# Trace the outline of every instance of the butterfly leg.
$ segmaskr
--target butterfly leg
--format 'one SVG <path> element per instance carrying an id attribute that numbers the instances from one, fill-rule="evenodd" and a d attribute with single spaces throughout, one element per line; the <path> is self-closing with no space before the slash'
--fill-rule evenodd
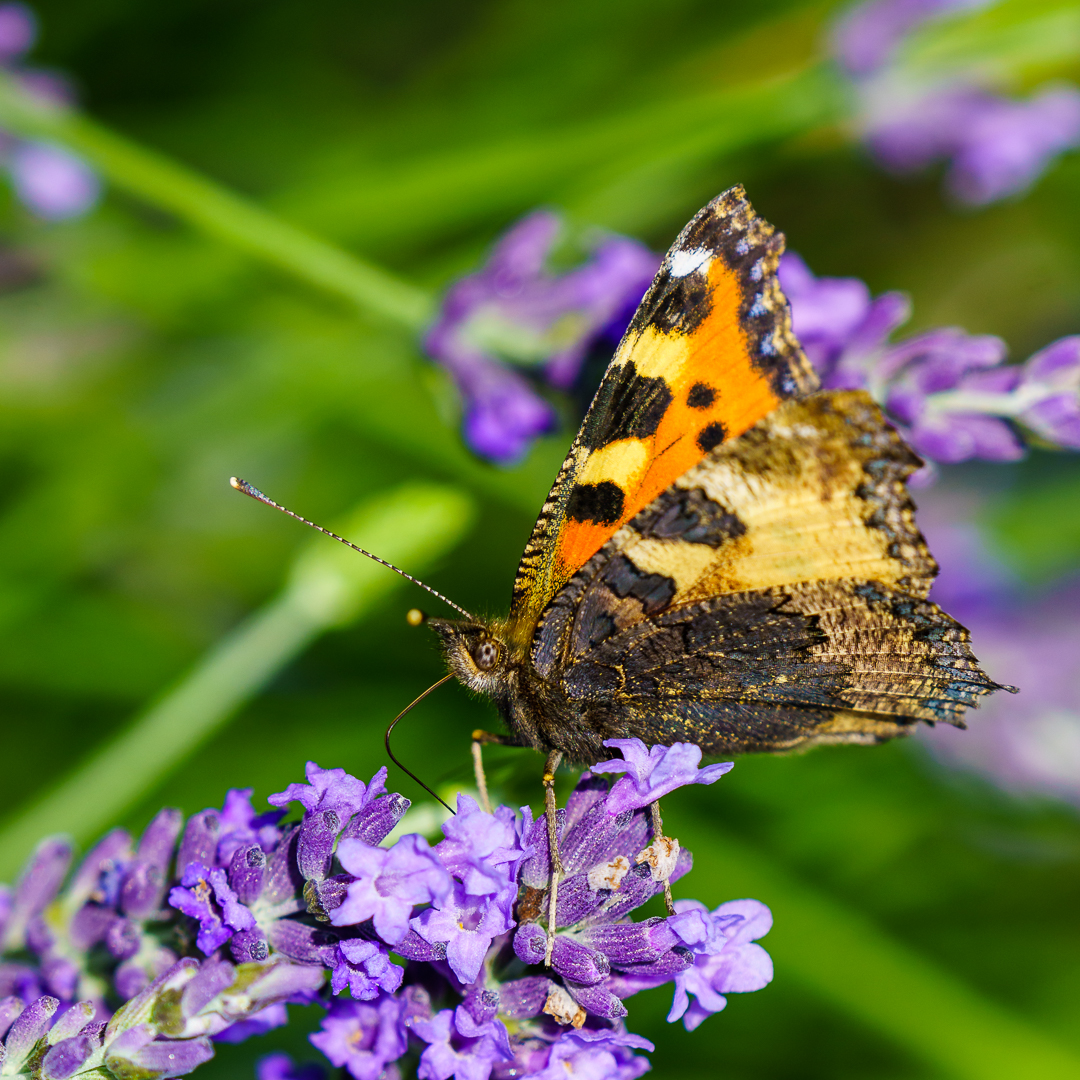
<path id="1" fill-rule="evenodd" d="M 476 783 L 480 798 L 480 805 L 483 811 L 490 814 L 492 810 L 482 759 L 482 745 L 489 744 L 512 746 L 522 746 L 513 737 L 477 729 L 472 734 L 472 753 Z"/>
<path id="2" fill-rule="evenodd" d="M 545 809 L 551 868 L 549 896 L 549 906 L 545 965 L 550 967 L 555 939 L 558 884 L 564 872 L 558 848 L 557 821 L 557 810 L 555 792 L 555 773 L 563 756 L 561 751 L 553 751 L 549 754 L 545 767 L 543 782 L 545 790 Z"/>
<path id="3" fill-rule="evenodd" d="M 653 837 L 653 844 L 670 843 L 663 833 L 663 827 L 660 809 L 660 802 L 657 800 L 650 804 L 650 813 Z M 672 892 L 669 878 L 665 877 L 663 884 L 665 905 L 669 915 L 675 915 L 676 913 L 673 902 Z M 677 841 L 672 842 L 677 846 Z"/>

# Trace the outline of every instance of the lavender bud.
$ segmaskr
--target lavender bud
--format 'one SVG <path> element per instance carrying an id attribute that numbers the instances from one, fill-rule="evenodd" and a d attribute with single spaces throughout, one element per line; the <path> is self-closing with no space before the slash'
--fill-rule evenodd
<path id="1" fill-rule="evenodd" d="M 258 844 L 238 848 L 234 854 L 228 870 L 229 883 L 242 903 L 249 904 L 258 898 L 262 891 L 267 861 L 266 855 Z"/>
<path id="2" fill-rule="evenodd" d="M 610 785 L 605 777 L 586 771 L 581 776 L 574 790 L 568 798 L 565 809 L 567 829 L 575 827 L 582 819 L 586 812 L 606 798 Z"/>
<path id="3" fill-rule="evenodd" d="M 48 952 L 55 943 L 55 935 L 47 922 L 40 916 L 36 916 L 28 921 L 25 932 L 25 943 L 27 948 L 40 956 Z"/>
<path id="4" fill-rule="evenodd" d="M 220 820 L 218 810 L 208 809 L 190 818 L 186 825 L 180 845 L 176 865 L 177 876 L 181 877 L 189 864 L 197 863 L 207 867 L 215 867 Z"/>
<path id="5" fill-rule="evenodd" d="M 601 925 L 585 929 L 580 933 L 581 940 L 604 953 L 612 963 L 621 966 L 628 963 L 648 963 L 656 960 L 679 942 L 679 938 L 663 918 L 655 917 L 643 922 Z"/>
<path id="6" fill-rule="evenodd" d="M 119 864 L 129 861 L 131 857 L 131 837 L 124 829 L 114 829 L 93 847 L 83 860 L 76 872 L 67 890 L 67 897 L 70 902 L 79 903 L 91 900 L 101 903 L 106 898 L 99 887 L 102 874 Z"/>
<path id="7" fill-rule="evenodd" d="M 339 938 L 337 934 L 320 927 L 312 927 L 293 920 L 282 919 L 274 922 L 269 929 L 269 937 L 274 949 L 288 957 L 302 963 L 332 966 L 336 958 L 336 946 Z"/>
<path id="8" fill-rule="evenodd" d="M 590 886 L 587 874 L 579 874 L 560 883 L 557 902 L 556 921 L 558 926 L 572 926 L 577 924 L 600 911 L 610 894 L 593 890 Z M 629 908 L 637 907 L 636 903 Z"/>
<path id="9" fill-rule="evenodd" d="M 16 886 L 10 915 L 3 940 L 0 944 L 0 951 L 15 951 L 23 945 L 27 923 L 44 909 L 55 897 L 64 879 L 71 861 L 71 846 L 67 841 L 57 838 L 49 838 L 40 843 L 22 874 Z"/>
<path id="10" fill-rule="evenodd" d="M 694 955 L 690 950 L 681 946 L 677 946 L 654 961 L 643 963 L 620 963 L 616 965 L 618 970 L 631 974 L 639 974 L 662 979 L 670 979 L 680 972 L 694 965 Z"/>
<path id="11" fill-rule="evenodd" d="M 607 957 L 598 951 L 562 935 L 557 935 L 553 946 L 552 965 L 553 970 L 567 980 L 582 984 L 593 984 L 601 981 L 610 974 L 610 964 Z"/>
<path id="12" fill-rule="evenodd" d="M 21 999 L 15 996 L 8 996 L 0 1000 L 0 1040 L 6 1035 L 8 1030 L 24 1009 L 24 1005 Z"/>
<path id="13" fill-rule="evenodd" d="M 500 998 L 498 993 L 492 990 L 484 989 L 472 989 L 467 993 L 462 1004 L 478 1027 L 494 1019 L 499 1010 Z"/>
<path id="14" fill-rule="evenodd" d="M 113 984 L 118 995 L 125 1000 L 130 1000 L 144 991 L 151 983 L 151 976 L 143 967 L 129 960 L 121 964 L 114 973 Z"/>
<path id="15" fill-rule="evenodd" d="M 399 822 L 411 805 L 411 801 L 396 793 L 391 793 L 377 799 L 360 810 L 351 820 L 341 834 L 341 839 L 354 838 L 373 846 L 378 846 Z"/>
<path id="16" fill-rule="evenodd" d="M 6 1051 L 4 1070 L 5 1074 L 19 1073 L 23 1062 L 48 1029 L 59 1002 L 55 997 L 44 996 L 39 998 L 26 1008 L 13 1022 L 4 1043 Z"/>
<path id="17" fill-rule="evenodd" d="M 137 919 L 147 918 L 159 909 L 165 886 L 165 879 L 161 868 L 149 861 L 138 858 L 128 868 L 124 876 L 120 892 L 119 905 L 122 912 Z"/>
<path id="18" fill-rule="evenodd" d="M 546 950 L 546 930 L 537 923 L 523 923 L 518 928 L 513 938 L 513 946 L 515 954 L 523 963 L 534 964 L 543 962 Z"/>
<path id="19" fill-rule="evenodd" d="M 575 874 L 607 861 L 615 854 L 630 854 L 636 852 L 643 844 L 626 850 L 629 845 L 623 842 L 623 835 L 633 820 L 634 812 L 629 810 L 614 816 L 607 813 L 606 804 L 597 803 L 585 812 L 576 827 L 568 831 L 560 847 L 564 868 L 567 874 Z"/>
<path id="20" fill-rule="evenodd" d="M 541 1015 L 552 985 L 551 979 L 540 976 L 530 976 L 505 983 L 500 988 L 499 994 L 501 1011 L 504 1016 L 513 1019 L 524 1019 Z"/>
<path id="21" fill-rule="evenodd" d="M 60 956 L 53 956 L 44 960 L 41 965 L 42 978 L 47 991 L 65 1001 L 70 1001 L 76 996 L 79 980 L 79 970 L 71 960 Z"/>
<path id="22" fill-rule="evenodd" d="M 519 881 L 531 889 L 546 889 L 550 883 L 551 865 L 550 861 L 546 819 L 541 817 L 532 823 L 524 839 L 525 849 L 532 848 L 532 852 L 522 863 L 519 870 Z M 561 848 L 563 834 L 565 829 L 565 811 L 560 808 L 557 812 L 556 831 Z"/>
<path id="23" fill-rule="evenodd" d="M 583 985 L 567 981 L 567 989 L 574 1000 L 588 1012 L 606 1019 L 615 1020 L 627 1015 L 627 1010 L 620 999 L 613 994 L 604 982 L 593 985 Z"/>
<path id="24" fill-rule="evenodd" d="M 137 853 L 138 858 L 156 867 L 163 872 L 168 869 L 183 822 L 183 816 L 179 810 L 174 808 L 164 808 L 154 817 L 145 830 L 139 842 Z"/>
<path id="25" fill-rule="evenodd" d="M 234 959 L 237 963 L 260 962 L 265 961 L 269 956 L 269 949 L 265 935 L 259 928 L 239 931 L 232 936 L 229 941 L 229 947 Z"/>
<path id="26" fill-rule="evenodd" d="M 263 901 L 276 907 L 300 896 L 304 883 L 297 864 L 296 850 L 299 831 L 299 827 L 294 827 L 283 836 L 269 857 L 264 877 L 262 896 Z M 298 904 L 296 910 L 302 910 L 302 906 Z"/>
<path id="27" fill-rule="evenodd" d="M 184 987 L 180 996 L 180 1008 L 176 1015 L 169 1018 L 167 1025 L 159 1024 L 162 1034 L 177 1035 L 182 1032 L 188 1019 L 199 1013 L 208 1003 L 233 984 L 236 978 L 236 968 L 227 961 L 208 958 Z"/>
<path id="28" fill-rule="evenodd" d="M 68 932 L 69 939 L 74 947 L 80 951 L 86 951 L 103 939 L 112 924 L 117 918 L 116 913 L 111 909 L 91 902 L 82 906 L 71 919 Z"/>
<path id="29" fill-rule="evenodd" d="M 96 1048 L 94 1039 L 88 1035 L 78 1035 L 59 1042 L 52 1046 L 41 1061 L 40 1074 L 42 1080 L 65 1080 L 79 1070 Z"/>
<path id="30" fill-rule="evenodd" d="M 332 810 L 310 812 L 306 813 L 300 828 L 297 844 L 297 857 L 299 869 L 305 880 L 322 880 L 329 873 L 337 834 L 341 827 L 340 817 Z"/>
<path id="31" fill-rule="evenodd" d="M 141 942 L 141 936 L 138 928 L 130 919 L 122 918 L 114 918 L 108 928 L 104 936 L 106 947 L 113 956 L 121 960 L 125 960 L 135 955 L 139 950 Z"/>
<path id="32" fill-rule="evenodd" d="M 96 1011 L 92 1001 L 84 1000 L 75 1003 L 54 1023 L 48 1034 L 48 1043 L 52 1045 L 80 1034 L 93 1019 Z"/>
<path id="33" fill-rule="evenodd" d="M 205 1037 L 177 1040 L 154 1040 L 154 1029 L 148 1023 L 126 1030 L 110 1043 L 104 1065 L 113 1076 L 151 1080 L 161 1077 L 176 1077 L 185 1075 L 212 1058 L 214 1054 L 213 1044 Z"/>

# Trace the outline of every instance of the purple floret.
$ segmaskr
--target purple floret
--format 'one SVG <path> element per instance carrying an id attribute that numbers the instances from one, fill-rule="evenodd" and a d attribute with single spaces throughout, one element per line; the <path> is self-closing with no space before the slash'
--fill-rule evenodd
<path id="1" fill-rule="evenodd" d="M 624 760 L 615 759 L 592 765 L 592 773 L 624 772 L 624 776 L 615 783 L 607 799 L 606 810 L 610 816 L 645 807 L 680 787 L 692 784 L 712 784 L 733 767 L 733 762 L 720 763 L 698 768 L 702 755 L 699 746 L 687 743 L 676 743 L 669 747 L 655 746 L 648 750 L 640 739 L 614 739 L 605 741 L 603 745 L 620 750 Z"/>
<path id="2" fill-rule="evenodd" d="M 342 841 L 337 855 L 343 867 L 354 879 L 348 887 L 344 902 L 330 914 L 330 920 L 334 926 L 356 925 L 372 918 L 377 934 L 391 946 L 401 942 L 408 930 L 413 906 L 445 898 L 451 891 L 452 879 L 426 841 L 418 835 L 406 835 L 389 849 L 374 848 L 353 839 Z"/>
<path id="3" fill-rule="evenodd" d="M 675 996 L 667 1021 L 682 1019 L 687 1030 L 693 1030 L 708 1016 L 720 1011 L 727 1005 L 724 994 L 754 991 L 768 985 L 773 976 L 772 962 L 767 952 L 754 942 L 768 932 L 772 925 L 772 917 L 768 908 L 756 900 L 739 900 L 722 904 L 712 912 L 696 901 L 676 902 L 677 915 L 669 921 L 694 955 L 694 965 L 675 977 Z"/>
<path id="4" fill-rule="evenodd" d="M 310 1036 L 310 1040 L 335 1066 L 345 1067 L 356 1080 L 382 1080 L 386 1066 L 398 1059 L 407 1049 L 405 1031 L 401 1020 L 402 1002 L 394 996 L 384 995 L 374 1002 L 363 1002 L 341 999 L 333 1003 L 318 1032 Z"/>

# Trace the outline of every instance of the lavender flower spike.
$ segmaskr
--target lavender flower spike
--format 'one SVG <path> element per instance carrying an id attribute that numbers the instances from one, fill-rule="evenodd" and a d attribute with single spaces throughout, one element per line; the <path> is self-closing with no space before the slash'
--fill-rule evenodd
<path id="1" fill-rule="evenodd" d="M 640 739 L 614 739 L 605 741 L 603 745 L 619 749 L 624 759 L 615 759 L 593 765 L 590 772 L 597 773 L 622 772 L 626 774 L 615 783 L 607 799 L 607 814 L 612 815 L 645 807 L 680 787 L 690 784 L 712 784 L 733 767 L 733 762 L 718 763 L 698 769 L 702 754 L 700 748 L 691 743 L 676 743 L 669 747 L 656 745 L 649 751 Z"/>

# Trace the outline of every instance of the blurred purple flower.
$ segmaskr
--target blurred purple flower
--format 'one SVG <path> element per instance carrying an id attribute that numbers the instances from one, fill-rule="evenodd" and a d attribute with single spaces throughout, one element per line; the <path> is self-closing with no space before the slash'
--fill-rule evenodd
<path id="1" fill-rule="evenodd" d="M 780 279 L 789 300 L 795 333 L 806 335 L 804 346 L 825 388 L 868 389 L 918 453 L 936 463 L 953 463 L 975 458 L 997 461 L 1013 461 L 1025 455 L 1022 431 L 1056 446 L 1080 449 L 1080 337 L 1062 338 L 1020 365 L 1006 365 L 1006 343 L 991 335 L 970 335 L 956 327 L 934 330 L 891 343 L 888 337 L 910 314 L 910 304 L 901 293 L 889 293 L 875 299 L 857 278 L 816 278 L 797 255 L 788 252 L 781 260 Z M 915 479 L 929 479 L 926 469 Z"/>
<path id="2" fill-rule="evenodd" d="M 93 208 L 100 196 L 101 188 L 97 176 L 81 159 L 58 145 L 36 142 L 19 142 L 10 153 L 8 165 L 16 196 L 30 209 L 47 220 L 65 220 L 83 215 Z"/>
<path id="3" fill-rule="evenodd" d="M 1062 152 L 1080 146 L 1080 90 L 1070 86 L 1050 86 L 1027 100 L 1015 100 L 970 87 L 947 87 L 912 101 L 892 115 L 885 114 L 868 129 L 866 141 L 877 158 L 887 167 L 901 173 L 919 170 L 939 160 L 949 160 L 945 184 L 958 201 L 978 206 L 1026 191 Z"/>
<path id="4" fill-rule="evenodd" d="M 17 198 L 36 215 L 50 221 L 61 221 L 81 216 L 93 208 L 100 198 L 101 186 L 97 175 L 84 160 L 62 147 L 51 143 L 15 138 L 0 130 L 0 152 Z M 31 9 L 22 3 L 2 3 L 0 7 L 0 67 L 11 70 L 22 87 L 40 100 L 62 105 L 70 104 L 72 94 L 67 81 L 57 73 L 24 68 L 18 64 L 35 42 L 37 35 L 37 20 Z"/>
<path id="5" fill-rule="evenodd" d="M 318 1032 L 310 1036 L 310 1040 L 335 1066 L 345 1067 L 356 1080 L 383 1080 L 387 1066 L 398 1059 L 408 1047 L 401 1022 L 402 1002 L 396 997 L 384 995 L 375 1002 L 364 1002 L 340 999 L 333 1003 Z"/>
<path id="6" fill-rule="evenodd" d="M 548 384 L 564 390 L 572 386 L 592 342 L 622 331 L 659 265 L 659 258 L 635 240 L 611 235 L 598 240 L 584 264 L 560 274 L 546 268 L 562 226 L 557 214 L 539 210 L 514 225 L 495 245 L 483 269 L 454 283 L 447 293 L 440 316 L 425 339 L 425 348 L 454 377 L 465 403 L 465 433 L 468 443 L 481 455 L 503 464 L 518 461 L 535 437 L 554 426 L 554 412 L 524 377 L 506 364 L 541 369 Z"/>
<path id="7" fill-rule="evenodd" d="M 992 554 L 973 520 L 979 514 L 981 496 L 973 490 L 954 486 L 925 493 L 920 499 L 920 524 L 941 568 L 930 598 L 949 609 L 971 632 L 974 646 L 995 677 L 1021 687 L 1019 696 L 987 699 L 966 731 L 948 730 L 945 724 L 920 733 L 920 739 L 942 763 L 982 774 L 1001 788 L 1016 795 L 1053 796 L 1080 807 L 1080 645 L 1080 580 L 1074 575 L 1039 588 L 1024 585 Z"/>
<path id="8" fill-rule="evenodd" d="M 10 2 L 0 4 L 0 64 L 7 65 L 16 60 L 31 49 L 37 37 L 37 20 L 32 10 L 26 4 Z"/>
<path id="9" fill-rule="evenodd" d="M 607 801 L 607 812 L 613 816 L 624 812 L 645 807 L 680 787 L 690 784 L 711 784 L 733 768 L 733 762 L 719 763 L 700 768 L 701 750 L 694 744 L 676 743 L 669 747 L 657 745 L 649 749 L 638 739 L 613 739 L 604 741 L 605 746 L 615 748 L 623 755 L 623 759 L 614 759 L 593 765 L 590 771 L 594 773 L 622 772 L 626 774 L 614 783 Z"/>
<path id="10" fill-rule="evenodd" d="M 905 37 L 925 22 L 948 13 L 986 6 L 989 0 L 870 0 L 848 7 L 835 24 L 832 33 L 832 51 L 846 71 L 855 76 L 866 75 L 881 68 L 889 62 Z"/>
<path id="11" fill-rule="evenodd" d="M 426 1020 L 414 1021 L 409 1029 L 428 1044 L 421 1055 L 417 1075 L 420 1080 L 448 1080 L 451 1076 L 463 1080 L 488 1080 L 496 1061 L 514 1061 L 505 1025 L 499 1020 L 493 1018 L 482 1024 L 477 1024 L 462 1005 L 455 1010 L 445 1009 Z"/>
<path id="12" fill-rule="evenodd" d="M 256 1065 L 256 1080 L 325 1080 L 325 1070 L 314 1061 L 297 1065 L 287 1053 L 277 1052 L 259 1059 Z"/>
<path id="13" fill-rule="evenodd" d="M 978 71 L 943 70 L 937 79 L 911 75 L 893 61 L 904 38 L 928 20 L 983 6 L 987 0 L 874 0 L 849 8 L 835 25 L 832 42 L 834 55 L 854 82 L 861 103 L 859 125 L 868 148 L 885 168 L 901 173 L 921 170 L 940 160 L 947 162 L 946 187 L 959 202 L 979 206 L 1027 191 L 1061 153 L 1080 146 L 1080 90 L 1071 85 L 1046 85 L 1025 100 L 1007 97 L 985 83 L 986 76 Z"/>

